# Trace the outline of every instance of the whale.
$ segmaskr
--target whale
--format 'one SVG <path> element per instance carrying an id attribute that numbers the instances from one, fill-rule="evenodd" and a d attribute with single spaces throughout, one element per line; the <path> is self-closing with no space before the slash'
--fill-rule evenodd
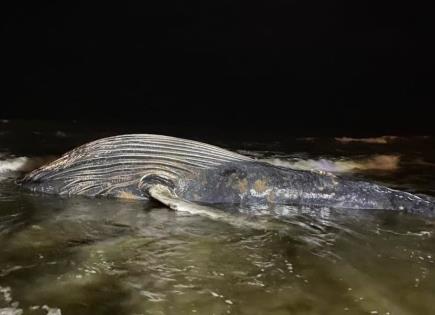
<path id="1" fill-rule="evenodd" d="M 390 188 L 386 186 L 366 181 L 347 178 L 321 171 L 299 170 L 277 166 L 212 145 L 191 140 L 162 135 L 146 134 L 125 134 L 99 139 L 80 146 L 64 154 L 60 158 L 29 173 L 17 180 L 17 184 L 34 192 L 67 196 L 79 195 L 93 197 L 122 198 L 140 200 L 155 200 L 175 210 L 186 209 L 193 205 L 208 207 L 218 205 L 261 206 L 265 208 L 281 205 L 316 207 L 325 207 L 348 210 L 362 209 L 369 210 L 391 210 L 431 217 L 435 217 L 435 209 L 433 199 L 428 196 L 418 195 Z"/>

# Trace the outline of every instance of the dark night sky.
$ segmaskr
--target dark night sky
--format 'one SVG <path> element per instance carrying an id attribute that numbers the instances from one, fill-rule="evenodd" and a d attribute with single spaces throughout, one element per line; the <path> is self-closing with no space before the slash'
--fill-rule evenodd
<path id="1" fill-rule="evenodd" d="M 117 120 L 159 124 L 188 124 L 206 127 L 210 125 L 257 131 L 276 128 L 297 133 L 321 133 L 329 129 L 339 133 L 427 133 L 433 131 L 433 115 L 427 113 L 434 104 L 433 73 L 435 51 L 432 47 L 434 23 L 430 8 L 416 3 L 349 1 L 296 1 L 292 0 L 238 1 L 123 1 L 116 4 L 62 3 L 41 4 L 36 2 L 12 4 L 2 9 L 2 74 L 4 78 L 0 117 Z"/>

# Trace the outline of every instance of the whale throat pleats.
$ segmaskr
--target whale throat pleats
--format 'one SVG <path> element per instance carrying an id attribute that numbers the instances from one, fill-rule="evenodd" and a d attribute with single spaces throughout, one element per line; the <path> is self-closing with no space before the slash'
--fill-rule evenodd
<path id="1" fill-rule="evenodd" d="M 60 158 L 49 164 L 28 174 L 21 182 L 35 191 L 63 194 L 81 194 L 94 196 L 99 195 L 124 195 L 128 194 L 139 195 L 138 185 L 142 177 L 151 175 L 162 176 L 175 180 L 185 177 L 202 169 L 213 168 L 228 162 L 247 161 L 252 159 L 215 146 L 193 141 L 166 136 L 145 134 L 135 134 L 110 137 L 94 141 L 79 147 L 65 154 Z"/>

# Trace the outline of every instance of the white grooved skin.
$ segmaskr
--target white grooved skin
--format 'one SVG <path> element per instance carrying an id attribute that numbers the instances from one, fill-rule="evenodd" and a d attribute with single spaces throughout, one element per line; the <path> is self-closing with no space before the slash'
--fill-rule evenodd
<path id="1" fill-rule="evenodd" d="M 97 140 L 81 146 L 65 154 L 57 160 L 32 172 L 26 176 L 25 180 L 43 183 L 54 181 L 63 183 L 58 193 L 65 194 L 109 194 L 124 187 L 138 183 L 144 175 L 162 175 L 175 179 L 192 173 L 199 169 L 212 168 L 228 162 L 247 161 L 252 159 L 218 147 L 194 141 L 167 136 L 146 134 L 132 134 L 109 137 Z"/>

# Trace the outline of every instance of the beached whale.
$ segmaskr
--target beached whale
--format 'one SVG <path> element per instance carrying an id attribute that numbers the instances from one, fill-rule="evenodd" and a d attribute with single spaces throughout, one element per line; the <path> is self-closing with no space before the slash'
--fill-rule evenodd
<path id="1" fill-rule="evenodd" d="M 435 206 L 431 199 L 368 182 L 346 179 L 324 172 L 296 170 L 272 165 L 214 146 L 194 141 L 159 135 L 145 134 L 130 134 L 110 137 L 94 141 L 72 150 L 53 162 L 31 172 L 18 181 L 19 184 L 36 192 L 64 195 L 82 195 L 94 197 L 102 196 L 137 199 L 155 199 L 177 210 L 181 204 L 190 203 L 203 205 L 224 204 L 257 205 L 295 205 L 318 206 L 345 209 L 388 209 L 435 217 Z"/>

